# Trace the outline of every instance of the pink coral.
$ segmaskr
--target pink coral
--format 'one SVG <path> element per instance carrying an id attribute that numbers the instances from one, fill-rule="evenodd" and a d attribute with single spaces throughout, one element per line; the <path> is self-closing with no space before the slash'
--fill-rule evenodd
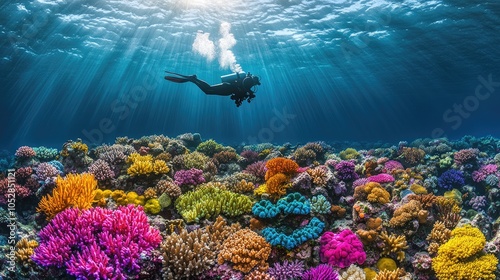
<path id="1" fill-rule="evenodd" d="M 35 156 L 36 154 L 36 152 L 30 147 L 26 146 L 22 146 L 18 148 L 15 153 L 15 156 L 19 158 L 30 158 Z"/>
<path id="2" fill-rule="evenodd" d="M 454 155 L 454 163 L 459 166 L 466 164 L 475 163 L 477 160 L 478 155 L 480 150 L 471 148 L 469 149 L 464 149 L 457 151 Z"/>
<path id="3" fill-rule="evenodd" d="M 368 178 L 369 182 L 376 182 L 381 184 L 386 183 L 394 182 L 395 179 L 394 178 L 392 175 L 384 173 L 380 173 L 382 174 L 376 174 L 378 175 L 371 176 Z"/>
<path id="4" fill-rule="evenodd" d="M 485 180 L 488 175 L 491 175 L 496 173 L 498 168 L 497 165 L 493 164 L 488 164 L 480 167 L 479 170 L 475 171 L 472 173 L 472 177 L 475 182 L 480 182 L 484 180 Z"/>
<path id="5" fill-rule="evenodd" d="M 335 267 L 345 268 L 355 263 L 360 265 L 364 263 L 366 259 L 366 254 L 364 251 L 362 242 L 359 239 L 351 230 L 345 229 L 337 234 L 330 232 L 326 232 L 321 236 L 320 243 L 321 244 L 320 253 L 321 261 L 329 264 Z"/>
<path id="6" fill-rule="evenodd" d="M 395 170 L 400 170 L 404 169 L 403 165 L 399 162 L 394 160 L 390 160 L 386 162 L 385 161 L 384 167 L 387 173 L 388 171 L 389 173 Z"/>

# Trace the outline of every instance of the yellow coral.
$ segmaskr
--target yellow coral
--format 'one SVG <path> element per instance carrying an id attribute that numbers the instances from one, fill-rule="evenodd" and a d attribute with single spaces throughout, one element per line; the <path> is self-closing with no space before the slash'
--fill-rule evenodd
<path id="1" fill-rule="evenodd" d="M 466 224 L 465 226 L 454 229 L 451 234 L 452 236 L 447 242 L 439 247 L 438 254 L 432 261 L 432 266 L 438 279 L 474 279 L 491 280 L 495 279 L 495 273 L 498 260 L 493 254 L 483 254 L 482 252 L 486 243 L 486 239 L 479 229 Z"/>
<path id="2" fill-rule="evenodd" d="M 90 208 L 95 196 L 97 181 L 92 174 L 86 173 L 81 174 L 68 174 L 64 179 L 59 176 L 56 180 L 56 189 L 55 187 L 51 195 L 47 195 L 42 198 L 37 208 L 37 212 L 42 212 L 47 216 L 47 220 L 51 220 L 56 214 L 70 207 L 76 207 L 80 209 L 86 209 Z"/>
<path id="3" fill-rule="evenodd" d="M 383 270 L 393 271 L 397 269 L 397 267 L 396 263 L 393 259 L 385 257 L 381 258 L 377 261 L 376 266 L 377 267 L 379 271 L 385 271 Z"/>
<path id="4" fill-rule="evenodd" d="M 373 270 L 373 269 L 366 267 L 367 268 L 363 268 L 363 270 L 365 274 L 365 280 L 371 280 L 375 279 L 377 275 L 376 271 Z"/>
<path id="5" fill-rule="evenodd" d="M 265 184 L 261 184 L 259 187 L 254 190 L 254 195 L 256 196 L 260 196 L 265 193 L 267 193 L 267 185 Z"/>
<path id="6" fill-rule="evenodd" d="M 414 193 L 418 195 L 423 194 L 427 194 L 427 189 L 421 185 L 417 184 L 413 184 L 410 186 L 410 190 Z"/>
<path id="7" fill-rule="evenodd" d="M 153 163 L 153 172 L 158 175 L 161 174 L 165 174 L 169 172 L 170 170 L 165 161 L 161 160 L 155 160 Z"/>
<path id="8" fill-rule="evenodd" d="M 144 206 L 144 210 L 149 213 L 153 214 L 157 214 L 161 211 L 161 207 L 159 202 L 158 199 L 154 198 L 152 198 L 147 201 Z"/>
<path id="9" fill-rule="evenodd" d="M 153 172 L 153 165 L 152 161 L 146 161 L 138 160 L 140 161 L 136 161 L 127 169 L 127 173 L 131 176 L 148 175 Z"/>
<path id="10" fill-rule="evenodd" d="M 344 160 L 347 160 L 356 159 L 361 155 L 353 148 L 347 148 L 339 153 L 339 157 Z"/>
<path id="11" fill-rule="evenodd" d="M 31 256 L 34 252 L 34 248 L 38 247 L 38 242 L 35 240 L 29 240 L 25 238 L 22 238 L 22 239 L 18 241 L 15 247 L 16 247 L 15 255 L 18 262 L 24 265 L 28 263 L 32 262 L 31 257 Z"/>
<path id="12" fill-rule="evenodd" d="M 135 192 L 131 191 L 133 192 L 128 192 L 126 195 L 127 204 L 143 205 L 145 204 L 145 200 L 144 196 L 140 196 Z"/>
<path id="13" fill-rule="evenodd" d="M 88 152 L 88 146 L 85 144 L 81 142 L 74 142 L 71 144 L 71 148 L 74 150 L 82 152 L 83 154 L 87 154 Z"/>
<path id="14" fill-rule="evenodd" d="M 395 254 L 398 261 L 403 261 L 405 257 L 404 249 L 405 251 L 408 247 L 406 239 L 407 238 L 403 235 L 397 235 L 393 234 L 389 235 L 385 231 L 380 234 L 380 238 L 383 242 L 384 246 L 383 248 L 382 255 L 390 255 L 391 253 Z"/>

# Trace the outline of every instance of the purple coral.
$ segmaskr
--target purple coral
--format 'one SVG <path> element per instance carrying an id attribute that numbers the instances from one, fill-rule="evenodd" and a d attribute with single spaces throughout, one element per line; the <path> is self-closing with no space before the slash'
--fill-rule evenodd
<path id="1" fill-rule="evenodd" d="M 27 146 L 21 146 L 16 150 L 15 155 L 16 157 L 25 159 L 34 157 L 36 154 L 36 152 L 31 147 Z"/>
<path id="2" fill-rule="evenodd" d="M 193 185 L 197 185 L 205 182 L 205 180 L 203 176 L 203 171 L 195 168 L 192 168 L 188 170 L 180 170 L 175 173 L 174 177 L 175 183 L 179 186 Z"/>
<path id="3" fill-rule="evenodd" d="M 350 229 L 345 229 L 337 234 L 330 232 L 326 232 L 321 236 L 320 243 L 321 244 L 320 253 L 321 261 L 333 266 L 341 268 L 345 268 L 355 263 L 362 265 L 366 259 L 366 254 L 363 248 L 363 244 L 355 234 Z"/>
<path id="4" fill-rule="evenodd" d="M 338 280 L 339 276 L 337 272 L 330 266 L 326 264 L 321 264 L 316 267 L 310 269 L 302 275 L 302 280 Z"/>
<path id="5" fill-rule="evenodd" d="M 349 181 L 353 180 L 358 179 L 358 175 L 355 171 L 355 166 L 354 162 L 350 161 L 341 161 L 335 165 L 336 175 L 337 178 L 344 181 Z"/>
<path id="6" fill-rule="evenodd" d="M 471 198 L 469 202 L 469 204 L 473 209 L 478 211 L 484 208 L 487 204 L 487 200 L 485 196 L 476 196 L 472 198 Z"/>
<path id="7" fill-rule="evenodd" d="M 47 226 L 39 232 L 40 246 L 36 248 L 32 258 L 38 265 L 46 267 L 65 267 L 68 273 L 80 279 L 126 279 L 139 273 L 140 269 L 139 261 L 142 256 L 147 257 L 153 249 L 161 243 L 161 236 L 159 231 L 148 224 L 147 218 L 141 206 L 120 206 L 117 210 L 104 209 L 99 207 L 81 211 L 76 208 L 67 209 L 55 216 Z"/>
<path id="8" fill-rule="evenodd" d="M 457 170 L 453 169 L 452 169 L 445 171 L 438 179 L 438 186 L 447 190 L 450 190 L 454 188 L 459 188 L 465 185 L 464 175 L 463 175 L 462 171 Z"/>
<path id="9" fill-rule="evenodd" d="M 114 178 L 115 174 L 111 169 L 110 165 L 105 161 L 101 159 L 98 159 L 93 163 L 89 166 L 88 171 L 89 169 L 89 173 L 93 174 L 98 181 L 103 181 L 108 180 Z"/>
<path id="10" fill-rule="evenodd" d="M 246 164 L 251 164 L 258 161 L 259 157 L 259 155 L 257 152 L 250 150 L 244 150 L 246 151 L 242 151 L 240 154 L 244 159 L 245 157 Z"/>
<path id="11" fill-rule="evenodd" d="M 299 277 L 303 274 L 304 270 L 304 264 L 300 261 L 296 260 L 292 262 L 286 260 L 282 263 L 275 263 L 272 268 L 271 266 L 268 270 L 268 274 L 273 277 L 274 277 L 275 280 L 282 280 L 295 279 Z"/>
<path id="12" fill-rule="evenodd" d="M 258 178 L 262 180 L 265 178 L 266 171 L 265 166 L 265 161 L 258 161 L 249 165 L 248 165 L 244 171 L 246 173 L 253 175 Z"/>

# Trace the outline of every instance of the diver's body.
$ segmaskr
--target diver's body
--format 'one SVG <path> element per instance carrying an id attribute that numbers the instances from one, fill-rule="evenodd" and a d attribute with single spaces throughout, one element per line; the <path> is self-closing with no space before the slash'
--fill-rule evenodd
<path id="1" fill-rule="evenodd" d="M 210 95 L 231 96 L 231 99 L 235 101 L 236 105 L 239 107 L 245 99 L 249 102 L 255 97 L 255 93 L 251 88 L 256 85 L 260 85 L 259 77 L 249 74 L 240 77 L 237 73 L 237 79 L 230 82 L 224 82 L 219 84 L 211 85 L 204 81 L 197 78 L 197 76 L 195 75 L 188 76 L 166 71 L 167 73 L 176 75 L 180 77 L 166 76 L 165 75 L 165 79 L 173 82 L 180 83 L 191 82 L 198 86 L 205 94 Z"/>

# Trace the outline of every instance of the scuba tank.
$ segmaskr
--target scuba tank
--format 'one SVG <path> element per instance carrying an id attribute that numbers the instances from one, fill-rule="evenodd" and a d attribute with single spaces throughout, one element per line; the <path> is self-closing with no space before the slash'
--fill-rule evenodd
<path id="1" fill-rule="evenodd" d="M 221 79 L 222 83 L 233 83 L 238 80 L 243 79 L 247 76 L 245 72 L 242 71 L 238 73 L 237 72 L 230 74 L 221 76 Z"/>

